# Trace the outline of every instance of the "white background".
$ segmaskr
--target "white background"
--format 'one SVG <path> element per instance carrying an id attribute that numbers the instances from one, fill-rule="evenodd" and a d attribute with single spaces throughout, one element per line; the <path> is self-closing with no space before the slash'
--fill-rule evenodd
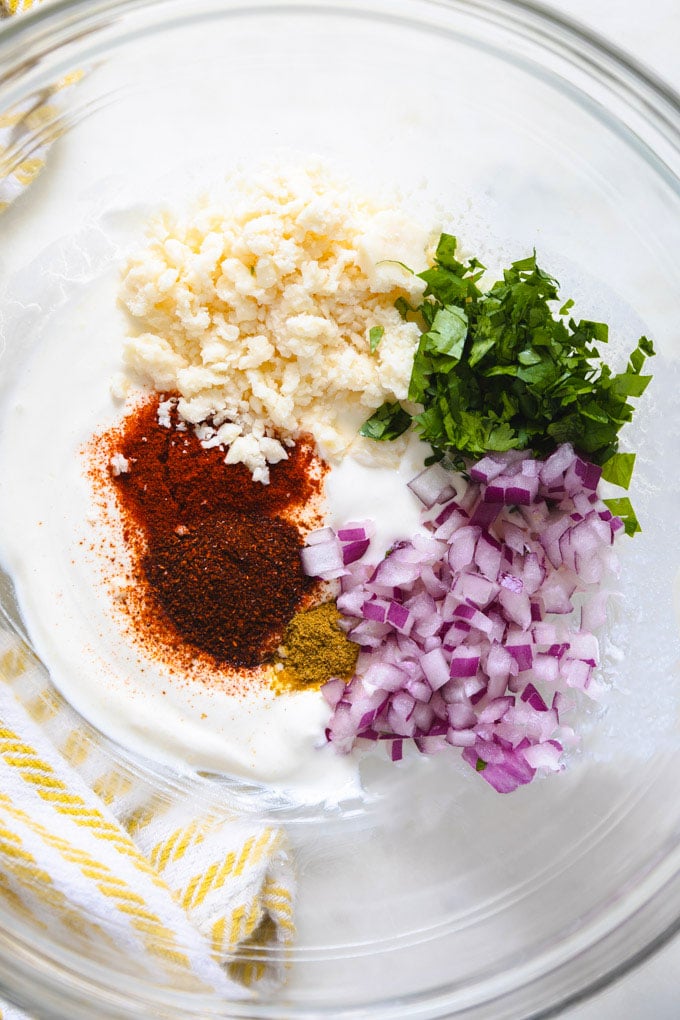
<path id="1" fill-rule="evenodd" d="M 543 0 L 546 6 L 581 23 L 632 55 L 680 91 L 680 0 Z M 561 1020 L 678 1020 L 680 1016 L 680 937 L 674 942 L 616 984 L 583 1005 L 564 1011 Z"/>

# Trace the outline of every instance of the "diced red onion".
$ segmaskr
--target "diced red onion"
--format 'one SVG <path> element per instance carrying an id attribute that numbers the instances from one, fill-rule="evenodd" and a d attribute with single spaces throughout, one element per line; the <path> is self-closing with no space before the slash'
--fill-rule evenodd
<path id="1" fill-rule="evenodd" d="M 576 457 L 574 464 L 574 468 L 577 475 L 581 480 L 584 488 L 592 490 L 596 490 L 602 473 L 602 468 L 592 463 L 583 461 L 580 457 Z"/>
<path id="2" fill-rule="evenodd" d="M 449 542 L 448 555 L 448 563 L 452 570 L 457 573 L 469 566 L 473 563 L 476 545 L 481 531 L 478 527 L 464 526 L 456 531 Z"/>
<path id="3" fill-rule="evenodd" d="M 503 718 L 503 717 L 514 703 L 514 699 L 512 696 L 495 698 L 486 704 L 479 713 L 478 720 L 481 723 L 496 722 Z"/>
<path id="4" fill-rule="evenodd" d="M 520 752 L 531 768 L 536 769 L 543 767 L 553 771 L 559 771 L 561 768 L 560 761 L 562 749 L 559 744 L 548 741 L 540 743 L 525 748 Z"/>
<path id="5" fill-rule="evenodd" d="M 402 670 L 397 665 L 378 661 L 372 663 L 367 669 L 362 678 L 362 682 L 365 689 L 370 692 L 380 691 L 387 692 L 396 692 L 403 689 L 406 679 Z"/>
<path id="6" fill-rule="evenodd" d="M 423 703 L 416 706 L 415 712 L 420 707 L 427 710 L 428 714 L 428 718 L 434 715 L 433 709 L 429 703 L 431 699 L 432 691 L 432 687 L 425 681 L 410 679 L 406 681 L 405 688 L 415 701 Z M 416 723 L 420 729 L 427 730 L 430 724 L 425 725 L 416 715 Z"/>
<path id="7" fill-rule="evenodd" d="M 455 703 L 449 705 L 448 715 L 451 728 L 455 730 L 468 729 L 474 727 L 478 721 L 478 717 L 472 707 L 468 705 Z"/>
<path id="8" fill-rule="evenodd" d="M 490 679 L 500 676 L 506 683 L 511 675 L 516 675 L 518 671 L 518 665 L 515 658 L 506 647 L 496 643 L 491 645 L 487 658 L 486 669 Z"/>
<path id="9" fill-rule="evenodd" d="M 444 649 L 450 651 L 467 641 L 472 627 L 464 621 L 455 620 L 452 624 L 445 632 L 442 643 Z"/>
<path id="10" fill-rule="evenodd" d="M 389 555 L 375 568 L 356 562 L 346 563 L 339 604 L 352 638 L 362 646 L 354 679 L 345 687 L 330 687 L 323 694 L 334 709 L 327 737 L 342 753 L 350 749 L 355 738 L 392 741 L 392 753 L 402 755 L 397 741 L 412 738 L 422 753 L 436 753 L 451 745 L 463 748 L 463 756 L 495 790 L 507 792 L 531 781 L 537 768 L 559 770 L 562 746 L 574 746 L 574 730 L 560 721 L 560 713 L 570 709 L 563 692 L 571 687 L 595 697 L 599 686 L 592 673 L 598 650 L 589 632 L 605 620 L 606 597 L 583 601 L 580 634 L 544 616 L 571 614 L 575 592 L 588 593 L 612 566 L 610 544 L 619 528 L 594 491 L 600 473 L 565 445 L 543 463 L 517 451 L 489 456 L 470 468 L 471 482 L 456 500 L 450 474 L 439 464 L 421 474 L 411 486 L 428 509 L 442 501 L 442 508 L 430 525 L 431 536 L 418 535 L 395 543 Z M 360 521 L 341 530 L 342 543 L 325 530 L 317 544 L 337 542 L 348 559 L 367 552 L 352 545 L 369 540 L 369 526 Z M 551 688 L 551 710 L 537 684 Z M 504 508 L 519 503 L 519 513 Z"/>
<path id="11" fill-rule="evenodd" d="M 574 459 L 574 453 L 573 448 L 570 444 L 566 443 L 558 447 L 553 454 L 549 456 L 541 468 L 539 476 L 542 483 L 544 486 L 554 485 L 557 481 L 562 479 L 565 473 Z"/>
<path id="12" fill-rule="evenodd" d="M 490 527 L 498 517 L 502 507 L 501 502 L 496 502 L 480 501 L 475 508 L 469 520 L 470 525 L 474 526 L 478 526 L 486 529 Z"/>
<path id="13" fill-rule="evenodd" d="M 506 466 L 501 460 L 495 459 L 491 456 L 486 456 L 472 466 L 469 473 L 471 478 L 487 484 L 503 472 Z"/>
<path id="14" fill-rule="evenodd" d="M 528 683 L 521 695 L 521 700 L 527 702 L 533 708 L 538 711 L 547 711 L 547 706 L 538 691 L 532 683 Z"/>
<path id="15" fill-rule="evenodd" d="M 454 730 L 452 727 L 447 734 L 447 740 L 450 745 L 461 747 L 471 747 L 476 743 L 477 735 L 474 729 L 468 729 Z"/>
<path id="16" fill-rule="evenodd" d="M 510 621 L 516 624 L 524 630 L 528 630 L 532 621 L 531 605 L 528 596 L 523 593 L 516 593 L 503 587 L 498 594 L 498 601 L 503 608 L 506 618 Z"/>
<path id="17" fill-rule="evenodd" d="M 362 602 L 360 609 L 361 615 L 367 620 L 373 620 L 382 623 L 386 622 L 388 605 L 384 600 L 376 599 Z M 342 595 L 337 601 L 338 608 L 342 611 L 347 611 L 345 607 L 347 603 L 342 601 Z M 360 590 L 358 593 L 364 599 L 364 592 Z"/>
<path id="18" fill-rule="evenodd" d="M 453 591 L 458 598 L 466 600 L 468 604 L 478 609 L 486 607 L 498 592 L 499 586 L 480 574 L 467 571 L 458 575 L 455 581 Z"/>
<path id="19" fill-rule="evenodd" d="M 589 683 L 592 670 L 592 666 L 583 660 L 566 657 L 562 659 L 560 666 L 560 671 L 568 686 L 582 690 L 586 690 Z"/>
<path id="20" fill-rule="evenodd" d="M 502 546 L 488 534 L 483 532 L 479 537 L 476 544 L 474 554 L 474 561 L 481 573 L 488 579 L 495 582 L 500 571 L 502 556 Z"/>
<path id="21" fill-rule="evenodd" d="M 506 572 L 502 572 L 499 579 L 499 582 L 501 586 L 509 590 L 518 594 L 522 592 L 524 588 L 524 584 L 521 578 L 517 577 Z"/>
<path id="22" fill-rule="evenodd" d="M 534 675 L 537 680 L 549 684 L 553 684 L 557 681 L 559 674 L 559 660 L 551 655 L 538 653 L 534 655 L 532 665 Z"/>

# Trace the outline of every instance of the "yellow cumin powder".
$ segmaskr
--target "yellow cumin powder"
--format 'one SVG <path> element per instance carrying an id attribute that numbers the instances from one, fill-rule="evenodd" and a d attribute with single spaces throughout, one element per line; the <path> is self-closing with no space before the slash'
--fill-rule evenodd
<path id="1" fill-rule="evenodd" d="M 280 692 L 286 691 L 318 688 L 333 677 L 349 682 L 354 672 L 360 646 L 350 641 L 339 626 L 340 614 L 334 602 L 327 602 L 296 614 L 288 625 L 275 664 L 273 687 Z"/>

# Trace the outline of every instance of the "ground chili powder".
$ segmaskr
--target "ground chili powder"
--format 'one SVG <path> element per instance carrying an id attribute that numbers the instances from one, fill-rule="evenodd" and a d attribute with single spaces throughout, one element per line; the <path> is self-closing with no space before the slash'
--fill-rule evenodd
<path id="1" fill-rule="evenodd" d="M 158 422 L 158 405 L 163 396 L 155 395 L 137 407 L 108 440 L 109 451 L 122 454 L 130 469 L 111 476 L 123 517 L 125 537 L 137 561 L 136 582 L 145 589 L 144 614 L 148 634 L 164 635 L 168 644 L 186 643 L 221 666 L 255 668 L 275 651 L 292 616 L 309 603 L 317 585 L 302 573 L 299 551 L 304 541 L 296 522 L 309 500 L 321 490 L 325 469 L 310 441 L 300 440 L 291 451 L 288 459 L 270 467 L 270 484 L 254 483 L 245 465 L 224 465 L 224 451 L 203 448 L 190 426 L 180 432 L 175 411 L 170 429 Z"/>
<path id="2" fill-rule="evenodd" d="M 204 518 L 186 535 L 172 534 L 152 544 L 142 564 L 148 580 L 160 604 L 183 638 L 220 661 L 243 667 L 254 667 L 276 650 L 288 622 L 311 585 L 300 569 L 300 540 L 297 528 L 285 520 L 252 513 L 246 516 L 232 511 Z"/>

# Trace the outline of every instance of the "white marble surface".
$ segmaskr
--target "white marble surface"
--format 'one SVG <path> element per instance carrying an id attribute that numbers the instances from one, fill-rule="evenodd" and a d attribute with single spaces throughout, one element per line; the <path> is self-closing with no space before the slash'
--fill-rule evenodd
<path id="1" fill-rule="evenodd" d="M 680 91 L 680 0 L 585 0 L 543 0 L 546 6 L 585 25 L 630 54 Z M 613 986 L 579 1006 L 561 1013 L 562 1020 L 678 1020 L 680 1016 L 680 936 L 668 946 Z"/>

